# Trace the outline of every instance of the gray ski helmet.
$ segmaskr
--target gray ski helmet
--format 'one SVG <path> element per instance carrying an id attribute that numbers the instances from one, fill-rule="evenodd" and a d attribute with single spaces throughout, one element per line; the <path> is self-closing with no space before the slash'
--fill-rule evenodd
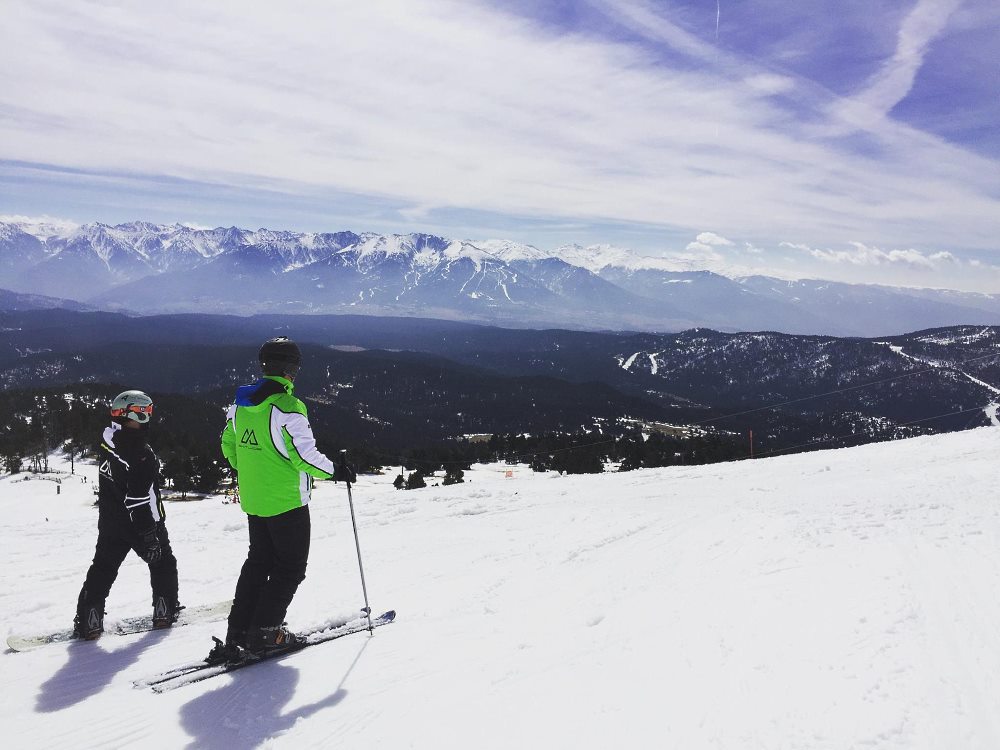
<path id="1" fill-rule="evenodd" d="M 258 358 L 265 375 L 288 376 L 293 377 L 297 374 L 301 361 L 301 351 L 295 342 L 286 337 L 276 337 L 265 342 L 260 348 Z"/>
<path id="2" fill-rule="evenodd" d="M 127 418 L 144 425 L 150 421 L 153 410 L 153 401 L 148 395 L 141 391 L 135 390 L 129 390 L 121 393 L 113 399 L 111 406 L 111 416 L 120 422 Z"/>

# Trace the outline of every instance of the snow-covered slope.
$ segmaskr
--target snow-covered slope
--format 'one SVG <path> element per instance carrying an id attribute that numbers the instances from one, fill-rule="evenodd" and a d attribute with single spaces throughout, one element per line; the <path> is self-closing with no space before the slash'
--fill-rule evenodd
<path id="1" fill-rule="evenodd" d="M 571 478 L 532 474 L 523 468 L 477 467 L 464 484 L 400 493 L 390 487 L 391 476 L 360 478 L 354 494 L 371 604 L 400 611 L 396 623 L 368 636 L 353 636 L 277 662 L 160 695 L 132 688 L 132 680 L 203 654 L 224 623 L 0 655 L 1 717 L 7 747 L 234 747 L 595 748 L 626 747 L 729 748 L 995 748 L 1000 746 L 1000 598 L 1000 522 L 995 485 L 1000 430 L 984 428 L 969 432 L 747 462 Z M 96 534 L 90 484 L 65 476 L 58 496 L 53 481 L 0 478 L 4 530 L 0 553 L 0 631 L 44 630 L 68 624 Z M 229 598 L 245 551 L 245 522 L 239 508 L 214 499 L 168 505 L 168 526 L 179 559 L 182 601 L 192 604 Z M 310 571 L 288 615 L 293 629 L 359 606 L 361 594 L 344 486 L 324 483 L 314 497 Z M 109 620 L 145 610 L 150 602 L 145 566 L 132 556 L 127 562 L 107 604 Z"/>

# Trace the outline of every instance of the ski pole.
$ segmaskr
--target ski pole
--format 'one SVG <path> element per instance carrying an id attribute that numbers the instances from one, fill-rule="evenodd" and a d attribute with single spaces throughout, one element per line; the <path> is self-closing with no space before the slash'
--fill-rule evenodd
<path id="1" fill-rule="evenodd" d="M 370 635 L 373 634 L 373 626 L 371 620 L 371 609 L 369 604 L 365 579 L 359 540 L 353 504 L 351 486 L 351 482 L 345 480 L 348 496 L 359 566 L 365 604 L 365 610 L 368 622 L 368 628 Z M 347 451 L 344 448 L 341 452 L 342 464 L 346 466 Z"/>

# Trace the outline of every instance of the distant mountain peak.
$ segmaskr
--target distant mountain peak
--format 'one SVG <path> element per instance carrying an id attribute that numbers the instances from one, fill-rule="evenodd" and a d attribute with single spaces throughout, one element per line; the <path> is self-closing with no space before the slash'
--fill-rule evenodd
<path id="1" fill-rule="evenodd" d="M 518 261 L 536 261 L 545 259 L 553 256 L 552 252 L 543 251 L 532 245 L 509 240 L 497 239 L 489 239 L 487 240 L 470 240 L 468 243 L 507 263 Z"/>
<path id="2" fill-rule="evenodd" d="M 30 217 L 18 215 L 0 215 L 0 225 L 14 225 L 21 231 L 43 241 L 51 237 L 66 237 L 73 233 L 79 226 L 76 222 L 47 216 L 35 217 Z"/>
<path id="3" fill-rule="evenodd" d="M 609 267 L 630 270 L 655 270 L 673 272 L 692 270 L 683 264 L 671 259 L 640 255 L 629 249 L 609 244 L 595 244 L 587 246 L 576 244 L 567 244 L 559 247 L 551 254 L 571 264 L 598 273 Z"/>

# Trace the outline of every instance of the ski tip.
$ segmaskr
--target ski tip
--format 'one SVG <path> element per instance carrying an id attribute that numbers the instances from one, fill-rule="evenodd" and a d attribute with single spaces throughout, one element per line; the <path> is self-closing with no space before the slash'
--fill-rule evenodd
<path id="1" fill-rule="evenodd" d="M 396 615 L 396 610 L 389 610 L 381 615 L 377 618 L 379 621 L 386 622 L 391 622 L 395 619 Z"/>

